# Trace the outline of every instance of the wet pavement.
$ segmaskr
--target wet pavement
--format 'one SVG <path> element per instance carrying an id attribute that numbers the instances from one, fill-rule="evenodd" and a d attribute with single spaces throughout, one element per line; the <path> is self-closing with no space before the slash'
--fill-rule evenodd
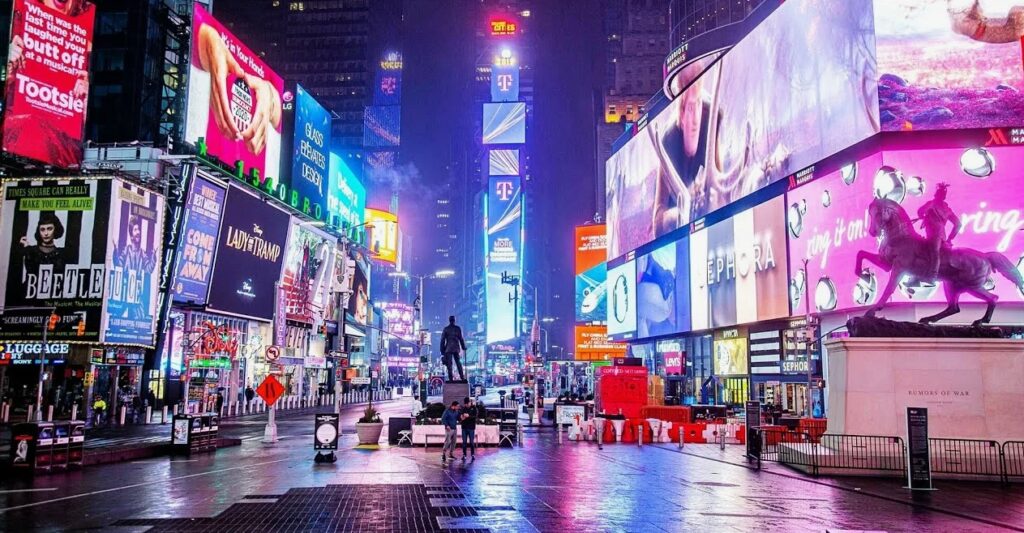
<path id="1" fill-rule="evenodd" d="M 438 447 L 357 449 L 355 435 L 343 434 L 338 463 L 317 466 L 312 460 L 312 416 L 295 414 L 277 420 L 282 440 L 272 447 L 261 443 L 261 420 L 245 420 L 224 429 L 242 440 L 242 445 L 207 454 L 91 467 L 80 471 L 23 479 L 0 479 L 0 530 L 223 531 L 686 531 L 1024 531 L 1024 488 L 945 481 L 925 499 L 913 499 L 895 479 L 814 480 L 777 466 L 760 472 L 744 467 L 737 448 L 689 445 L 682 452 L 671 445 L 607 445 L 601 450 L 587 442 L 558 444 L 551 430 L 526 432 L 523 448 L 479 449 L 476 461 L 442 466 Z M 385 416 L 405 416 L 412 405 L 405 401 L 381 405 Z M 346 412 L 342 427 L 348 434 L 358 413 Z"/>

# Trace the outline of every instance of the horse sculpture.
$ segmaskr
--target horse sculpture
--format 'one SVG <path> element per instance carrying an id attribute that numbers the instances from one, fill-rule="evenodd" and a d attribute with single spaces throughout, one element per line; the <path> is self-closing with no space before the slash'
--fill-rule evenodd
<path id="1" fill-rule="evenodd" d="M 919 319 L 922 324 L 932 323 L 960 312 L 959 299 L 964 292 L 975 296 L 986 302 L 987 308 L 983 317 L 973 322 L 975 327 L 990 322 L 998 299 L 986 286 L 992 274 L 997 272 L 1024 292 L 1024 277 L 1007 257 L 997 252 L 982 252 L 972 249 L 946 246 L 941 249 L 938 275 L 930 278 L 928 257 L 934 257 L 930 243 L 914 230 L 913 222 L 900 204 L 890 199 L 876 198 L 871 203 L 868 210 L 870 222 L 869 235 L 880 238 L 877 254 L 863 250 L 858 252 L 855 268 L 857 276 L 866 277 L 863 262 L 867 260 L 891 274 L 876 304 L 869 309 L 865 316 L 872 317 L 888 302 L 903 277 L 908 275 L 920 282 L 942 282 L 948 306 L 939 313 Z"/>

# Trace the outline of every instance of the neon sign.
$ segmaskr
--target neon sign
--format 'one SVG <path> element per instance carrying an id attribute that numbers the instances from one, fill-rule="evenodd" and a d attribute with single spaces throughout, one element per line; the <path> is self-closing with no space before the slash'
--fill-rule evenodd
<path id="1" fill-rule="evenodd" d="M 491 36 L 504 36 L 515 35 L 517 31 L 517 23 L 513 21 L 498 19 L 500 20 L 494 20 L 490 22 L 491 32 Z"/>

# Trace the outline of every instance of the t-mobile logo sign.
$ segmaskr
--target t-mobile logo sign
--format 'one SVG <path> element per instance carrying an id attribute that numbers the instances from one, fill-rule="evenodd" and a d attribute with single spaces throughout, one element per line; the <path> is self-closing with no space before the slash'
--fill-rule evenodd
<path id="1" fill-rule="evenodd" d="M 514 189 L 512 181 L 501 181 L 495 183 L 495 190 L 496 194 L 501 201 L 508 201 L 512 197 Z"/>
<path id="2" fill-rule="evenodd" d="M 499 88 L 501 92 L 508 92 L 513 84 L 513 76 L 510 74 L 501 74 L 497 76 L 496 83 Z"/>

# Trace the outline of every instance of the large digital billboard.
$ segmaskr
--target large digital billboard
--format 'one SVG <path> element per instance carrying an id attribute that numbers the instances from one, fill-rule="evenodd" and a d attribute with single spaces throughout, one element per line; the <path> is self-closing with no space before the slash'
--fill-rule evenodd
<path id="1" fill-rule="evenodd" d="M 386 331 L 397 338 L 409 341 L 413 341 L 415 337 L 415 308 L 409 304 L 398 302 L 381 302 L 379 306 L 383 315 L 386 320 Z"/>
<path id="2" fill-rule="evenodd" d="M 607 321 L 609 338 L 613 340 L 627 340 L 635 338 L 637 323 L 637 296 L 636 292 L 637 270 L 636 261 L 630 260 L 622 264 L 608 269 L 608 303 Z"/>
<path id="3" fill-rule="evenodd" d="M 343 229 L 355 227 L 363 223 L 366 209 L 366 190 L 356 173 L 351 167 L 348 160 L 337 153 L 331 152 L 330 157 L 330 180 L 328 200 L 328 210 L 330 214 L 329 225 Z"/>
<path id="4" fill-rule="evenodd" d="M 617 357 L 622 357 L 626 355 L 627 345 L 619 343 L 613 343 L 608 340 L 607 327 L 602 325 L 577 325 L 574 330 L 575 336 L 575 344 L 574 359 L 581 361 L 609 361 Z"/>
<path id="5" fill-rule="evenodd" d="M 520 71 L 518 65 L 513 64 L 511 65 L 493 65 L 491 71 L 491 98 L 492 102 L 515 102 L 519 100 L 520 86 Z"/>
<path id="6" fill-rule="evenodd" d="M 363 146 L 368 147 L 392 147 L 400 145 L 401 139 L 401 106 L 367 106 L 364 111 Z"/>
<path id="7" fill-rule="evenodd" d="M 516 335 L 515 322 L 518 312 L 513 301 L 514 286 L 502 282 L 503 274 L 519 277 L 522 272 L 522 202 L 521 181 L 519 177 L 490 177 L 486 205 L 487 232 L 486 241 L 486 254 L 487 344 L 514 339 Z"/>
<path id="8" fill-rule="evenodd" d="M 293 131 L 288 143 L 291 149 L 288 183 L 292 197 L 288 199 L 291 205 L 316 220 L 325 220 L 328 213 L 329 166 L 331 131 L 331 117 L 328 111 L 300 85 L 295 85 L 294 111 L 290 120 Z"/>
<path id="9" fill-rule="evenodd" d="M 668 105 L 606 162 L 607 219 L 609 226 L 609 258 L 619 257 L 878 132 L 879 125 L 871 0 L 820 2 L 813 0 L 789 0 L 701 76 L 682 95 Z"/>
<path id="10" fill-rule="evenodd" d="M 175 301 L 200 305 L 205 305 L 213 269 L 226 190 L 223 186 L 198 174 L 193 180 L 185 204 L 185 216 L 174 273 L 173 296 Z"/>
<path id="11" fill-rule="evenodd" d="M 788 266 L 784 198 L 780 196 L 717 223 L 690 234 L 690 289 L 692 329 L 697 330 L 722 327 L 780 318 L 789 316 L 788 287 Z"/>
<path id="12" fill-rule="evenodd" d="M 495 149 L 489 151 L 488 172 L 489 176 L 515 176 L 520 175 L 520 164 L 519 157 L 520 153 L 518 149 Z"/>
<path id="13" fill-rule="evenodd" d="M 258 173 L 261 183 L 272 177 L 276 183 L 280 179 L 284 82 L 259 56 L 247 47 L 200 5 L 195 4 L 193 14 L 191 62 L 189 78 L 185 142 L 196 146 L 201 156 L 217 160 L 232 168 L 240 168 L 247 175 Z"/>
<path id="14" fill-rule="evenodd" d="M 44 324 L 50 314 L 48 310 L 12 311 L 12 307 L 53 308 L 59 319 L 55 329 L 47 334 L 49 340 L 97 342 L 101 339 L 101 319 L 104 297 L 111 197 L 114 179 L 9 180 L 3 184 L 2 206 L 0 210 L 0 281 L 0 300 L 5 308 L 0 335 L 5 340 L 36 340 L 41 338 Z M 84 333 L 78 336 L 78 324 L 84 320 Z"/>
<path id="15" fill-rule="evenodd" d="M 89 62 L 92 48 L 95 8 L 90 1 L 73 1 L 15 0 L 13 4 L 6 74 L 7 87 L 3 115 L 3 148 L 5 152 L 62 168 L 77 167 L 81 164 L 83 153 L 82 145 L 89 90 Z"/>
<path id="16" fill-rule="evenodd" d="M 487 145 L 496 144 L 524 144 L 526 139 L 526 104 L 522 102 L 505 102 L 501 103 L 483 103 L 483 144 Z"/>
<path id="17" fill-rule="evenodd" d="M 365 213 L 365 218 L 369 231 L 369 247 L 374 259 L 392 264 L 397 264 L 399 260 L 400 235 L 398 219 L 397 215 L 383 210 L 366 208 Z"/>
<path id="18" fill-rule="evenodd" d="M 347 312 L 352 316 L 356 323 L 367 325 L 369 318 L 369 307 L 370 293 L 369 276 L 370 266 L 368 261 L 361 253 L 357 253 L 357 256 L 352 265 L 351 282 L 349 286 L 351 292 L 348 298 L 348 302 L 346 308 Z"/>
<path id="19" fill-rule="evenodd" d="M 636 259 L 637 269 L 637 339 L 681 333 L 689 331 L 691 326 L 690 316 L 689 245 L 688 240 L 684 239 L 666 244 Z"/>
<path id="20" fill-rule="evenodd" d="M 876 0 L 874 4 L 874 22 L 876 33 L 881 128 L 888 131 L 1019 126 L 1024 112 L 1024 71 L 1021 59 L 1021 39 L 1024 35 L 1024 21 L 1021 17 L 1024 0 Z"/>
<path id="21" fill-rule="evenodd" d="M 388 51 L 383 56 L 376 71 L 373 101 L 374 105 L 381 106 L 396 106 L 401 104 L 401 94 L 403 61 L 401 53 L 396 51 Z"/>
<path id="22" fill-rule="evenodd" d="M 607 242 L 606 227 L 603 223 L 584 226 L 578 226 L 575 230 L 575 318 L 577 323 L 605 323 L 607 316 L 607 273 L 606 254 Z"/>
<path id="23" fill-rule="evenodd" d="M 113 180 L 112 207 L 109 225 L 111 242 L 107 247 L 107 278 L 102 326 L 103 342 L 113 344 L 132 344 L 153 346 L 159 277 L 163 241 L 165 202 L 162 196 L 136 185 L 118 180 Z"/>
<path id="24" fill-rule="evenodd" d="M 277 297 L 275 290 L 280 277 L 288 234 L 290 218 L 288 214 L 253 194 L 237 187 L 230 187 L 226 198 L 208 301 L 210 308 L 229 313 L 269 321 L 273 319 Z"/>
<path id="25" fill-rule="evenodd" d="M 337 244 L 336 239 L 316 229 L 300 225 L 294 219 L 286 250 L 280 286 L 284 293 L 286 319 L 316 325 L 324 320 L 330 296 L 331 280 L 334 270 L 335 251 Z"/>
<path id="26" fill-rule="evenodd" d="M 991 146 L 986 148 L 974 147 L 901 150 L 887 150 L 864 157 L 787 193 L 790 248 L 791 294 L 794 312 L 803 312 L 809 296 L 811 312 L 843 311 L 875 304 L 889 277 L 888 273 L 874 263 L 865 262 L 862 276 L 854 272 L 858 251 L 878 252 L 878 240 L 869 234 L 868 206 L 876 196 L 897 201 L 910 219 L 919 219 L 930 215 L 921 208 L 934 199 L 940 183 L 948 184 L 946 203 L 959 220 L 959 230 L 951 243 L 954 250 L 969 248 L 984 252 L 999 252 L 1024 274 L 1024 204 L 1020 201 L 1024 196 L 1024 164 L 1019 146 Z M 899 280 L 892 302 L 946 302 L 943 284 L 907 278 Z M 1001 302 L 1024 302 L 1024 294 L 998 272 L 992 271 L 992 289 Z M 926 235 L 918 221 L 911 229 L 922 236 Z M 953 223 L 943 225 L 947 236 L 953 229 Z M 975 297 L 965 293 L 962 300 L 977 301 Z M 808 259 L 806 276 L 803 271 L 803 259 Z"/>

